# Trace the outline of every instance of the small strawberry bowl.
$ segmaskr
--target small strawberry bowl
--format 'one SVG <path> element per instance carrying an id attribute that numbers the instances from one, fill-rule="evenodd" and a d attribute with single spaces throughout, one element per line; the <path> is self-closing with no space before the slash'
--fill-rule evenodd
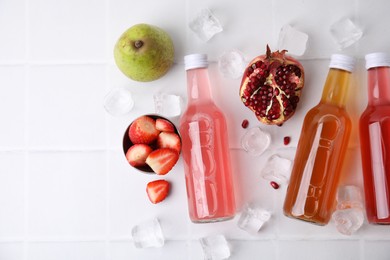
<path id="1" fill-rule="evenodd" d="M 174 124 L 167 118 L 157 115 L 147 114 L 137 118 L 129 125 L 124 134 L 123 141 L 123 150 L 128 163 L 133 167 L 145 173 L 163 175 L 167 174 L 174 166 L 177 162 L 179 158 L 181 150 L 181 139 L 178 131 Z"/>

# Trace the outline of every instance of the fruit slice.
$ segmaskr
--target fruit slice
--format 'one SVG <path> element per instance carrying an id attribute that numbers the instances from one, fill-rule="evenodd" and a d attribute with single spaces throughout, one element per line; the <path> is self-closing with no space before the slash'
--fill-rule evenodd
<path id="1" fill-rule="evenodd" d="M 155 120 L 153 118 L 146 116 L 142 116 L 134 120 L 129 129 L 129 137 L 132 143 L 135 144 L 149 144 L 156 140 L 160 132 L 156 128 Z"/>
<path id="2" fill-rule="evenodd" d="M 157 119 L 156 120 L 156 129 L 160 131 L 169 132 L 173 132 L 175 131 L 174 126 L 172 123 L 167 120 L 159 118 Z"/>
<path id="3" fill-rule="evenodd" d="M 146 159 L 151 152 L 153 151 L 151 147 L 145 144 L 135 144 L 130 147 L 126 153 L 126 157 L 129 164 L 135 167 L 138 167 L 146 165 Z"/>
<path id="4" fill-rule="evenodd" d="M 146 160 L 146 162 L 152 169 L 156 174 L 163 175 L 167 174 L 173 167 L 176 163 L 178 161 L 179 155 L 175 150 L 168 148 L 160 148 L 150 153 Z"/>
<path id="5" fill-rule="evenodd" d="M 149 200 L 154 204 L 158 203 L 164 200 L 167 196 L 169 192 L 170 186 L 169 182 L 168 182 L 165 180 L 158 180 L 150 182 L 147 185 L 146 190 Z"/>
<path id="6" fill-rule="evenodd" d="M 181 147 L 181 141 L 179 136 L 175 133 L 165 132 L 161 132 L 158 137 L 157 140 L 157 146 L 160 148 L 170 148 L 180 153 Z"/>

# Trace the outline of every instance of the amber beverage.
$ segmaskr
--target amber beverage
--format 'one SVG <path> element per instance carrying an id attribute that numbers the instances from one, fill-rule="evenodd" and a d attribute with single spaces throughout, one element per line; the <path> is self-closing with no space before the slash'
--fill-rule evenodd
<path id="1" fill-rule="evenodd" d="M 347 94 L 351 79 L 351 73 L 354 67 L 355 62 L 353 58 L 343 55 L 332 55 L 330 64 L 330 68 L 319 104 L 311 109 L 305 117 L 299 141 L 284 205 L 284 213 L 286 216 L 322 225 L 328 224 L 335 205 L 337 189 L 341 173 L 342 164 L 346 150 L 351 128 L 351 123 L 350 118 L 345 109 Z"/>
<path id="2" fill-rule="evenodd" d="M 390 224 L 390 56 L 384 53 L 371 53 L 366 56 L 366 67 L 368 70 L 368 103 L 367 107 L 361 116 L 359 124 L 363 172 L 366 210 L 368 222 L 374 224 Z"/>

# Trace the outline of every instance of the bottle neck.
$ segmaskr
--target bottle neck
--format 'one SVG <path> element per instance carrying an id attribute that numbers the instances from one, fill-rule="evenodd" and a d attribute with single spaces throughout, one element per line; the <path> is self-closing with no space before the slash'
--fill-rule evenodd
<path id="1" fill-rule="evenodd" d="M 204 101 L 211 100 L 212 98 L 209 79 L 208 72 L 207 68 L 195 68 L 197 69 L 193 69 L 187 70 L 187 82 L 188 100 L 189 102 L 194 101 Z"/>
<path id="2" fill-rule="evenodd" d="M 325 103 L 330 104 L 341 107 L 345 107 L 347 97 L 348 89 L 350 84 L 351 76 L 351 72 L 339 69 L 331 68 L 329 71 L 322 94 L 321 103 Z"/>
<path id="3" fill-rule="evenodd" d="M 379 105 L 390 104 L 390 67 L 376 67 L 368 70 L 368 105 Z"/>

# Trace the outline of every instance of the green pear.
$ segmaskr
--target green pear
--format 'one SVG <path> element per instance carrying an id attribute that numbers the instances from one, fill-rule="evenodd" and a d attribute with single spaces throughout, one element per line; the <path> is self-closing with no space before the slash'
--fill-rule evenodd
<path id="1" fill-rule="evenodd" d="M 167 73 L 173 64 L 174 54 L 174 48 L 173 43 L 169 35 L 165 31 L 158 27 L 146 24 L 137 24 L 125 31 L 118 40 L 114 48 L 114 59 L 119 69 L 128 77 L 136 81 L 148 82 L 158 79 Z"/>

